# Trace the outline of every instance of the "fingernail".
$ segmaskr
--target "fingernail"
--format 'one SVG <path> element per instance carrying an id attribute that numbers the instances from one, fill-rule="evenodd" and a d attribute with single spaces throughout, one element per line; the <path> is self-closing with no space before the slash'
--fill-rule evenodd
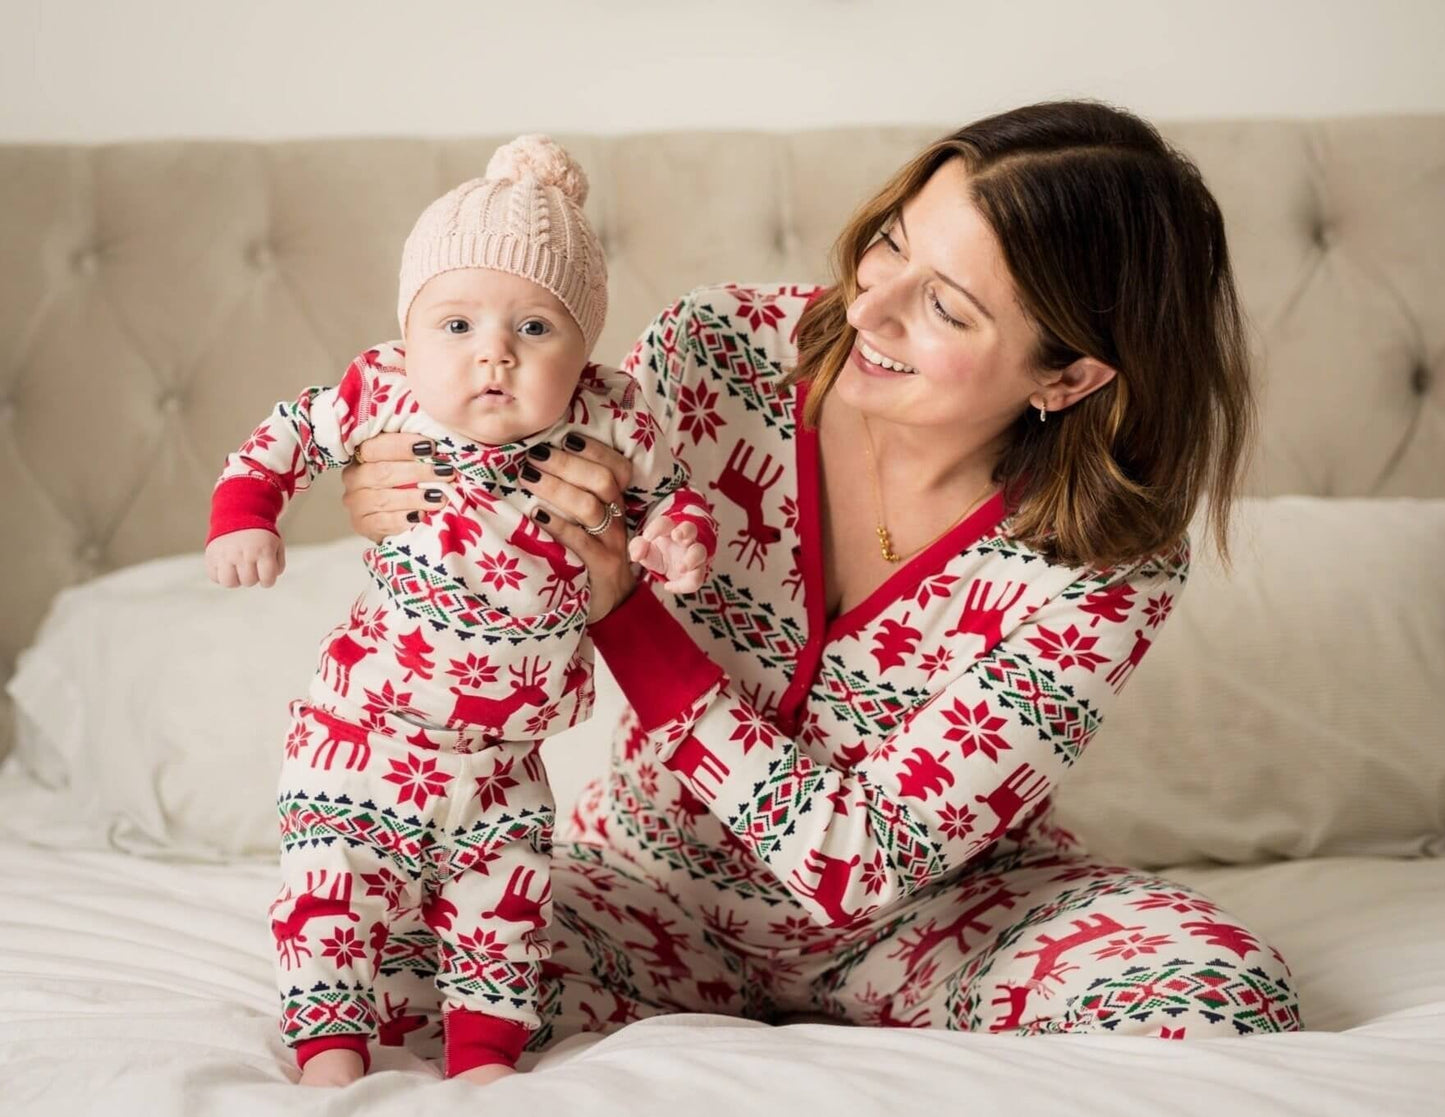
<path id="1" fill-rule="evenodd" d="M 549 514 L 544 509 L 539 509 L 534 512 L 533 517 L 537 522 L 545 524 L 550 522 L 551 518 Z"/>
<path id="2" fill-rule="evenodd" d="M 433 443 L 429 440 L 423 440 L 412 444 L 411 449 L 414 455 L 420 457 L 430 455 L 433 451 Z"/>
<path id="3" fill-rule="evenodd" d="M 455 466 L 445 463 L 438 463 L 434 465 L 434 473 L 440 477 L 449 477 L 453 475 L 455 471 Z"/>
<path id="4" fill-rule="evenodd" d="M 521 478 L 527 481 L 534 482 L 541 480 L 541 473 L 530 465 L 525 465 L 521 471 Z"/>
<path id="5" fill-rule="evenodd" d="M 568 449 L 574 451 L 582 451 L 585 447 L 585 443 L 582 437 L 574 433 L 568 433 L 564 438 L 564 446 Z"/>
<path id="6" fill-rule="evenodd" d="M 550 456 L 551 451 L 549 446 L 543 444 L 539 444 L 531 447 L 526 451 L 527 455 L 536 460 L 541 461 L 547 460 Z"/>
<path id="7" fill-rule="evenodd" d="M 439 503 L 443 501 L 444 495 L 441 490 L 435 489 L 428 489 L 424 491 L 424 497 L 428 502 L 435 503 Z"/>
<path id="8" fill-rule="evenodd" d="M 421 515 L 419 510 L 411 510 L 406 515 L 407 522 L 416 523 L 420 522 Z"/>

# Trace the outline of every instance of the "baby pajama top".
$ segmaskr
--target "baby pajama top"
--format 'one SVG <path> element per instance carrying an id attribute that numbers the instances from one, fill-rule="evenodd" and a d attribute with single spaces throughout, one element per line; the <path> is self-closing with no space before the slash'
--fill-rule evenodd
<path id="1" fill-rule="evenodd" d="M 295 703 L 281 779 L 283 891 L 272 911 L 282 983 L 282 1028 L 303 1061 L 328 1046 L 348 1046 L 366 1055 L 365 1039 L 380 1023 L 370 979 L 395 915 L 420 908 L 440 942 L 439 984 L 449 1005 L 506 1022 L 449 1022 L 448 1064 L 452 1072 L 487 1061 L 511 1061 L 537 1020 L 534 998 L 550 912 L 549 861 L 553 805 L 537 752 L 542 739 L 586 718 L 592 703 L 592 646 L 584 631 L 589 592 L 582 562 L 532 521 L 533 498 L 517 486 L 528 448 L 577 431 L 621 450 L 634 465 L 624 513 L 633 531 L 657 514 L 693 523 L 710 554 L 715 537 L 706 502 L 692 492 L 629 374 L 588 364 L 566 414 L 553 426 L 503 446 L 478 445 L 458 436 L 422 413 L 408 388 L 401 344 L 388 342 L 358 355 L 335 388 L 309 388 L 293 403 L 282 403 L 228 461 L 214 492 L 210 538 L 244 528 L 274 529 L 283 504 L 321 472 L 348 463 L 359 443 L 383 431 L 404 431 L 435 440 L 435 456 L 455 466 L 454 490 L 429 520 L 366 551 L 367 584 L 344 621 L 326 638 L 306 701 Z"/>

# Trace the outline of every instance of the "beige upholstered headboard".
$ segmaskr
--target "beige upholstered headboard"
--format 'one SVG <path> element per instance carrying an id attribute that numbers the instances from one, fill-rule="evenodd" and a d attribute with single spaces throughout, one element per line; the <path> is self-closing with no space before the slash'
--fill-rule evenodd
<path id="1" fill-rule="evenodd" d="M 93 146 L 0 145 L 0 479 L 0 520 L 8 534 L 0 583 L 0 670 L 7 679 L 56 590 L 121 565 L 201 547 L 209 492 L 220 463 L 276 401 L 308 384 L 334 381 L 357 349 L 395 334 L 395 282 L 401 242 L 423 205 L 457 182 L 479 173 L 502 136 L 460 140 L 356 139 L 276 143 L 164 142 Z M 1253 476 L 1254 493 L 1445 495 L 1445 116 L 1302 122 L 1203 122 L 1166 126 L 1164 132 L 1197 160 L 1222 205 L 1260 359 L 1264 434 Z M 652 314 L 694 285 L 715 281 L 822 280 L 829 243 L 853 205 L 942 127 L 774 133 L 705 133 L 561 138 L 587 167 L 593 187 L 588 207 L 610 258 L 612 306 L 597 358 L 616 363 Z M 334 484 L 321 486 L 287 522 L 291 541 L 325 540 L 346 530 Z M 9 742 L 9 703 L 0 710 L 0 753 Z"/>

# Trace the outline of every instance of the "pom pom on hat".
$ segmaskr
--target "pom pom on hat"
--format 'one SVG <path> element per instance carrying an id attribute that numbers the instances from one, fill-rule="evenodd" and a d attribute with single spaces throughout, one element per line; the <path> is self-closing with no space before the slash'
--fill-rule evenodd
<path id="1" fill-rule="evenodd" d="M 489 161 L 484 178 L 517 182 L 526 177 L 536 178 L 544 185 L 557 186 L 577 207 L 585 204 L 589 190 L 589 182 L 581 166 L 559 145 L 548 136 L 540 134 L 522 135 L 498 148 Z"/>

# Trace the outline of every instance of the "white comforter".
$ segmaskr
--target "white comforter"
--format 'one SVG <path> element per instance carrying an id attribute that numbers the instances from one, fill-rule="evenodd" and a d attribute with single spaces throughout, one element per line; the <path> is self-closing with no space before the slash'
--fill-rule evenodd
<path id="1" fill-rule="evenodd" d="M 487 1089 L 441 1080 L 436 1067 L 398 1049 L 382 1050 L 373 1073 L 340 1096 L 292 1087 L 292 1064 L 276 1033 L 265 910 L 274 886 L 271 866 L 168 864 L 118 852 L 42 849 L 13 838 L 0 839 L 0 1108 L 5 1117 L 80 1113 L 178 1115 L 344 1112 L 363 1115 L 461 1112 L 587 1114 L 887 1113 L 1130 1115 L 1184 1114 L 1439 1115 L 1445 1108 L 1445 860 L 1342 859 L 1295 862 L 1245 869 L 1180 869 L 1170 875 L 1201 886 L 1278 944 L 1295 969 L 1308 1033 L 1184 1042 L 1102 1036 L 1007 1037 L 805 1024 L 772 1027 L 716 1016 L 676 1016 L 640 1021 L 609 1037 L 578 1036 L 523 1064 L 533 1070 Z"/>

